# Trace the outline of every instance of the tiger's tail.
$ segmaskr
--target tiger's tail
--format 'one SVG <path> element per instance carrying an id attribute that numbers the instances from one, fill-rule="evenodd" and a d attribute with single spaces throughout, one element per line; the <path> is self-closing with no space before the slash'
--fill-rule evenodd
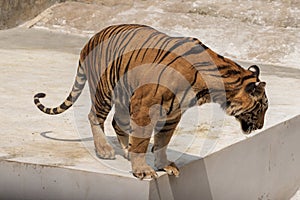
<path id="1" fill-rule="evenodd" d="M 69 94 L 69 95 L 61 105 L 57 107 L 53 108 L 48 108 L 43 105 L 40 101 L 40 98 L 43 98 L 47 95 L 44 93 L 38 93 L 34 95 L 34 102 L 38 109 L 45 113 L 50 115 L 54 115 L 62 113 L 72 106 L 81 94 L 87 79 L 86 76 L 86 75 L 80 61 L 79 60 L 79 65 L 77 71 L 76 77 L 71 91 Z"/>

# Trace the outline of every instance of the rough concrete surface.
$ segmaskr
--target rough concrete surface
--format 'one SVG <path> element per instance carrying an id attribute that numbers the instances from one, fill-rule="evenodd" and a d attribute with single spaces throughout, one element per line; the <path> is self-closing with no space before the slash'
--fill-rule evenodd
<path id="1" fill-rule="evenodd" d="M 87 1 L 92 3 L 86 4 L 84 0 L 80 2 L 69 2 L 54 5 L 26 25 L 54 30 L 91 36 L 91 35 L 107 26 L 114 24 L 129 23 L 138 23 L 152 26 L 172 35 L 192 36 L 198 38 L 208 46 L 212 48 L 221 54 L 239 60 L 245 60 L 258 63 L 268 63 L 299 68 L 300 46 L 300 4 L 298 0 L 251 1 L 245 0 L 241 1 L 221 0 L 206 1 L 202 0 L 167 0 L 141 1 L 126 0 L 116 1 L 101 0 Z"/>
<path id="2" fill-rule="evenodd" d="M 299 23 L 294 15 L 298 16 L 299 4 L 295 1 L 282 1 L 284 5 L 293 4 L 292 12 L 287 15 L 292 27 L 286 28 L 285 23 L 273 24 L 267 18 L 268 14 L 263 14 L 260 19 L 252 22 L 241 22 L 240 18 L 247 15 L 237 12 L 228 20 L 228 13 L 217 4 L 207 5 L 199 1 L 186 1 L 181 3 L 177 1 L 152 1 L 128 1 L 122 4 L 105 4 L 101 3 L 87 4 L 80 2 L 69 2 L 62 4 L 58 4 L 44 12 L 36 18 L 24 24 L 22 28 L 18 28 L 0 31 L 0 51 L 1 87 L 0 112 L 2 132 L 0 136 L 0 159 L 29 163 L 33 163 L 119 175 L 131 178 L 129 162 L 122 157 L 121 151 L 117 151 L 117 159 L 113 161 L 105 161 L 95 158 L 87 117 L 89 104 L 87 88 L 74 107 L 67 112 L 59 116 L 47 116 L 36 109 L 33 103 L 33 95 L 38 92 L 45 92 L 48 96 L 42 102 L 48 106 L 57 106 L 67 95 L 71 87 L 76 70 L 80 49 L 92 34 L 110 24 L 125 23 L 141 23 L 151 25 L 172 35 L 187 35 L 194 36 L 204 41 L 213 49 L 222 54 L 234 59 L 247 61 L 239 61 L 242 65 L 246 67 L 254 63 L 261 67 L 262 75 L 261 79 L 267 82 L 267 93 L 270 103 L 270 107 L 267 113 L 265 129 L 300 113 L 299 91 L 300 87 L 299 52 Z M 204 156 L 259 133 L 258 131 L 250 136 L 242 135 L 239 125 L 234 119 L 223 115 L 221 110 L 216 105 L 206 105 L 201 108 L 193 109 L 185 115 L 170 146 L 171 157 L 181 166 L 190 161 L 182 159 L 180 152 L 198 156 Z M 105 125 L 111 142 L 118 148 L 117 143 L 109 123 Z M 247 2 L 240 5 L 240 10 L 250 7 L 260 10 L 257 6 Z M 210 113 L 195 119 L 190 117 L 196 113 Z M 213 14 L 216 9 L 225 17 L 218 18 Z M 230 2 L 225 1 L 224 5 L 230 6 Z M 25 27 L 35 27 L 30 29 Z M 207 14 L 203 15 L 204 10 Z"/>
<path id="3" fill-rule="evenodd" d="M 55 3 L 60 2 L 62 1 L 58 0 L 34 0 L 30 1 L 18 0 L 1 0 L 0 3 L 0 29 L 5 29 L 14 27 L 26 22 L 26 21 L 35 17 L 41 12 L 47 8 Z"/>

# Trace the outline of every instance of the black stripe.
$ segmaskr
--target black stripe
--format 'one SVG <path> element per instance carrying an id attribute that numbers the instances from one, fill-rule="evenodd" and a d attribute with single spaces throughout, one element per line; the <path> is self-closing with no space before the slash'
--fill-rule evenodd
<path id="1" fill-rule="evenodd" d="M 214 94 L 212 101 L 213 102 L 219 102 L 222 101 L 220 102 L 224 101 L 224 97 L 225 98 L 223 94 L 221 93 L 216 93 L 218 94 Z"/>
<path id="2" fill-rule="evenodd" d="M 241 81 L 241 85 L 242 85 L 244 81 L 248 79 L 255 78 L 255 76 L 253 75 L 247 75 L 249 76 L 244 76 Z"/>
<path id="3" fill-rule="evenodd" d="M 172 60 L 172 61 L 167 64 L 167 66 L 169 66 L 173 63 L 180 58 L 182 58 L 182 56 L 177 56 L 177 57 Z"/>
<path id="4" fill-rule="evenodd" d="M 228 81 L 224 82 L 225 84 L 229 85 L 233 85 L 238 83 L 242 80 L 241 79 L 239 76 L 235 81 L 229 82 Z"/>
<path id="5" fill-rule="evenodd" d="M 98 36 L 96 39 L 96 36 L 92 42 L 92 46 L 93 46 L 92 52 L 89 52 L 90 55 L 91 53 L 92 58 L 89 59 L 92 59 L 93 66 L 97 66 L 97 53 L 99 49 L 98 44 L 99 44 L 98 40 Z"/>
<path id="6" fill-rule="evenodd" d="M 152 48 L 152 43 L 154 42 L 153 40 L 153 42 L 149 44 L 148 46 L 150 46 L 151 48 L 147 47 L 145 51 L 144 52 L 144 53 L 142 57 L 142 62 L 144 60 L 146 53 L 147 55 L 148 50 L 152 49 L 156 49 L 155 46 L 156 46 L 164 39 L 166 38 L 161 36 L 158 41 L 155 41 L 156 43 Z M 158 36 L 160 33 L 157 33 Z M 155 58 L 153 61 L 154 63 Z"/>
<path id="7" fill-rule="evenodd" d="M 168 52 L 172 52 L 177 48 L 188 42 L 189 42 L 189 38 L 179 38 L 179 39 L 172 47 L 167 50 Z"/>
<path id="8" fill-rule="evenodd" d="M 179 120 L 177 118 L 172 120 L 167 120 L 165 123 L 164 127 L 173 126 L 178 124 Z"/>
<path id="9" fill-rule="evenodd" d="M 223 76 L 219 74 L 209 74 L 209 76 L 217 77 L 221 78 Z"/>
<path id="10" fill-rule="evenodd" d="M 200 41 L 196 38 L 192 38 L 192 41 L 196 42 L 196 43 L 206 50 L 207 49 L 208 49 L 210 48 L 205 45 Z"/>
<path id="11" fill-rule="evenodd" d="M 221 55 L 217 54 L 217 57 L 223 60 L 224 62 L 225 60 L 225 58 Z"/>
<path id="12" fill-rule="evenodd" d="M 115 131 L 117 135 L 121 136 L 125 136 L 129 134 L 119 131 L 121 132 Z"/>
<path id="13" fill-rule="evenodd" d="M 207 72 L 215 72 L 220 70 L 216 67 L 212 67 L 214 68 L 202 69 L 200 69 L 200 71 Z"/>
<path id="14" fill-rule="evenodd" d="M 123 28 L 119 28 L 119 30 L 113 30 L 114 35 L 111 39 L 110 35 L 109 37 L 112 43 L 115 43 L 111 46 L 118 47 L 120 46 L 117 44 L 119 41 L 122 35 L 122 32 L 123 34 L 126 30 Z M 117 51 L 116 49 L 115 53 Z"/>
<path id="15" fill-rule="evenodd" d="M 215 67 L 214 65 L 213 68 L 203 69 L 199 70 L 202 71 L 213 72 L 217 71 L 224 70 L 231 67 L 230 65 L 220 65 Z"/>
<path id="16" fill-rule="evenodd" d="M 110 92 L 104 92 L 104 90 L 100 90 L 100 92 L 98 87 L 97 90 L 95 97 L 96 102 L 97 106 L 101 109 L 102 106 L 110 106 L 111 102 L 111 97 Z"/>
<path id="17" fill-rule="evenodd" d="M 166 121 L 157 121 L 156 126 L 155 125 L 156 129 L 164 129 L 170 126 L 175 127 L 173 126 L 177 127 L 176 126 L 179 122 L 180 120 L 177 118 L 180 116 L 176 116 L 176 118 L 171 120 L 169 119 Z"/>
<path id="18" fill-rule="evenodd" d="M 58 111 L 57 108 L 54 108 L 53 111 L 53 113 L 58 114 L 60 113 Z"/>
<path id="19" fill-rule="evenodd" d="M 204 48 L 201 46 L 197 46 L 193 47 L 182 55 L 182 56 L 186 56 L 196 54 L 201 54 L 204 50 L 205 52 L 205 48 Z"/>
<path id="20" fill-rule="evenodd" d="M 240 112 L 242 109 L 243 108 L 239 108 L 239 109 L 233 111 L 234 116 L 235 114 Z"/>
<path id="21" fill-rule="evenodd" d="M 114 65 L 114 61 L 112 61 L 111 67 L 107 69 L 109 74 L 109 80 L 107 80 L 107 83 L 108 81 L 113 89 L 116 81 L 115 78 L 115 72 L 114 74 L 115 68 L 113 67 Z"/>
<path id="22" fill-rule="evenodd" d="M 189 106 L 190 107 L 192 107 L 196 105 L 197 101 L 197 100 L 198 99 L 194 98 L 190 101 Z"/>
<path id="23" fill-rule="evenodd" d="M 85 79 L 85 73 L 80 73 L 78 69 L 77 73 L 77 77 L 79 77 L 81 79 Z"/>
<path id="24" fill-rule="evenodd" d="M 191 107 L 195 105 L 196 105 L 197 101 L 197 100 L 198 99 L 194 98 L 190 101 L 189 106 L 190 107 Z M 192 87 L 196 82 L 198 74 L 198 72 L 196 72 L 194 78 L 194 79 L 191 84 Z"/>
<path id="25" fill-rule="evenodd" d="M 110 26 L 110 27 L 106 29 L 107 33 L 105 31 L 103 35 L 106 37 L 110 38 L 113 34 L 115 34 L 117 29 L 119 29 L 118 32 L 120 31 L 124 31 L 126 27 L 124 26 L 125 27 L 117 26 Z"/>
<path id="26" fill-rule="evenodd" d="M 174 53 L 172 52 L 177 48 L 181 46 L 185 43 L 188 42 L 188 38 L 183 39 L 185 40 L 180 40 L 173 45 L 172 47 L 165 51 L 166 52 L 158 62 L 159 63 L 161 63 L 170 53 Z"/>
<path id="27" fill-rule="evenodd" d="M 236 87 L 236 88 L 231 89 L 227 89 L 224 91 L 228 94 L 234 92 L 236 95 L 236 92 L 240 90 L 241 88 L 240 87 Z M 219 90 L 219 92 L 220 92 L 220 91 Z"/>
<path id="28" fill-rule="evenodd" d="M 182 98 L 180 102 L 180 105 L 182 105 L 183 101 L 184 101 L 186 96 L 187 96 L 188 92 L 192 87 L 191 84 L 185 91 Z"/>
<path id="29" fill-rule="evenodd" d="M 214 65 L 212 63 L 208 61 L 204 61 L 204 62 L 193 63 L 195 64 L 193 65 L 195 68 L 200 67 L 209 66 Z"/>
<path id="30" fill-rule="evenodd" d="M 103 108 L 102 106 L 102 110 L 99 110 L 98 108 L 98 113 L 96 114 L 97 118 L 100 118 L 104 120 L 106 119 L 107 115 L 108 114 L 110 110 L 103 109 Z"/>
<path id="31" fill-rule="evenodd" d="M 67 97 L 67 99 L 68 101 L 73 102 L 73 98 L 71 94 Z"/>
<path id="32" fill-rule="evenodd" d="M 164 102 L 163 95 L 162 96 L 160 103 L 161 107 L 160 105 L 160 116 L 163 116 L 163 107 L 162 107 Z"/>
<path id="33" fill-rule="evenodd" d="M 109 86 L 110 86 L 108 81 L 105 80 L 107 79 L 102 77 L 99 81 L 97 86 L 96 87 L 96 91 L 95 96 L 96 100 L 102 100 L 106 102 L 108 104 L 110 104 L 111 95 L 109 90 L 105 91 L 104 90 L 103 88 L 109 88 Z M 108 102 L 107 100 L 108 98 Z"/>
<path id="34" fill-rule="evenodd" d="M 204 89 L 200 91 L 196 94 L 196 99 L 198 100 L 208 94 L 209 94 L 210 90 L 209 92 L 209 89 L 205 88 L 207 89 Z"/>
<path id="35" fill-rule="evenodd" d="M 156 127 L 160 129 L 162 129 L 165 124 L 165 121 L 157 121 L 156 124 L 155 128 Z"/>
<path id="36" fill-rule="evenodd" d="M 128 47 L 127 46 L 139 31 L 137 30 L 133 30 L 135 31 L 127 31 L 129 32 L 125 35 L 124 36 L 121 41 L 120 44 L 124 45 L 124 48 Z M 131 33 L 131 37 L 128 39 L 127 43 L 123 44 L 130 35 Z"/>
<path id="37" fill-rule="evenodd" d="M 122 46 L 122 48 L 118 50 L 118 57 L 122 57 L 124 56 L 124 52 L 126 49 L 128 44 L 134 36 L 136 33 L 130 38 L 129 39 L 127 43 L 124 43 L 129 36 L 132 32 L 133 31 L 128 31 L 125 35 L 125 32 L 122 36 L 122 38 L 120 37 L 122 39 L 119 45 L 120 46 Z M 128 51 L 127 54 L 129 53 Z"/>
<path id="38" fill-rule="evenodd" d="M 154 39 L 152 38 L 159 34 L 158 32 L 155 32 L 153 33 L 148 36 L 148 39 L 147 37 L 141 46 L 140 46 L 138 51 L 137 54 L 138 56 L 142 50 L 145 49 L 146 49 L 146 52 L 148 48 L 144 48 L 144 46 L 150 41 Z M 142 60 L 143 60 L 145 55 L 144 55 Z"/>
<path id="39" fill-rule="evenodd" d="M 76 79 L 74 85 L 77 89 L 78 90 L 82 90 L 83 89 L 85 84 L 81 83 L 79 83 Z"/>
<path id="40" fill-rule="evenodd" d="M 168 116 L 172 111 L 174 106 L 174 102 L 176 98 L 176 95 L 173 95 L 173 97 L 171 101 L 171 104 L 167 113 Z"/>
<path id="41" fill-rule="evenodd" d="M 124 71 L 123 75 L 124 74 L 123 78 L 125 86 L 128 85 L 128 79 L 127 74 L 130 64 L 131 61 L 133 57 L 133 52 L 132 52 L 130 57 L 125 67 Z"/>
<path id="42" fill-rule="evenodd" d="M 196 70 L 193 81 L 191 82 L 191 86 L 192 86 L 196 83 L 198 75 L 198 72 Z"/>
<path id="43" fill-rule="evenodd" d="M 169 43 L 172 41 L 171 38 L 165 37 L 167 38 L 162 38 L 165 39 L 159 47 L 157 47 L 158 51 L 153 61 L 155 64 L 156 60 L 167 50 L 165 50 Z"/>
<path id="44" fill-rule="evenodd" d="M 115 124 L 119 126 L 119 125 L 123 127 L 128 127 L 130 124 L 131 123 L 127 121 L 123 122 L 119 120 L 114 119 L 113 124 Z"/>
<path id="45" fill-rule="evenodd" d="M 44 110 L 45 106 L 41 104 L 37 106 L 39 107 L 38 108 L 42 111 Z"/>
<path id="46" fill-rule="evenodd" d="M 114 65 L 116 76 L 115 74 L 116 78 L 116 81 L 119 81 L 120 79 L 120 69 L 122 61 L 122 56 L 121 56 L 117 58 L 115 62 L 115 67 Z"/>
<path id="47" fill-rule="evenodd" d="M 44 93 L 36 93 L 38 94 L 34 95 L 34 98 L 43 98 L 47 95 Z"/>
<path id="48" fill-rule="evenodd" d="M 159 133 L 164 133 L 168 132 L 173 131 L 175 130 L 176 126 L 175 127 L 167 128 L 164 127 L 163 129 L 159 130 Z"/>
<path id="49" fill-rule="evenodd" d="M 64 110 L 68 109 L 68 108 L 72 105 L 68 106 L 64 103 L 62 104 L 61 104 L 60 108 Z"/>
<path id="50" fill-rule="evenodd" d="M 148 135 L 150 136 L 146 138 L 143 139 L 145 140 L 141 140 L 136 146 L 136 148 L 140 146 L 140 145 L 144 145 L 145 144 L 142 144 L 146 142 L 145 146 L 146 144 L 148 147 L 148 139 L 152 136 Z M 133 152 L 136 153 L 141 153 L 139 152 Z M 144 136 L 143 135 L 143 137 L 144 137 Z M 139 138 L 139 137 L 138 136 L 138 138 Z M 143 153 L 144 153 L 144 152 L 143 151 Z"/>
<path id="51" fill-rule="evenodd" d="M 171 53 L 170 51 L 166 51 L 166 52 L 157 63 L 159 63 L 163 62 L 166 57 Z M 163 52 L 165 52 L 164 50 Z M 158 55 L 158 54 L 157 53 L 157 55 Z"/>
<path id="52" fill-rule="evenodd" d="M 223 65 L 221 65 L 217 66 L 218 70 L 223 70 L 233 67 L 231 65 L 227 64 Z"/>
<path id="53" fill-rule="evenodd" d="M 121 45 L 119 44 L 122 44 L 118 42 L 122 39 L 122 35 L 120 34 L 119 36 L 119 32 L 123 31 L 122 30 L 121 28 L 120 30 L 116 32 L 116 36 L 117 34 L 118 36 L 114 44 L 115 49 L 116 48 L 114 52 L 113 59 L 116 60 L 117 60 L 116 67 L 119 67 L 120 65 L 119 60 L 122 56 L 119 54 Z"/>
<path id="54" fill-rule="evenodd" d="M 113 43 L 115 39 L 116 37 L 117 39 L 118 33 L 120 32 L 124 32 L 122 31 L 126 32 L 126 30 L 122 30 L 126 27 L 122 27 L 122 28 L 117 31 L 117 32 L 115 31 L 116 29 L 113 30 L 112 33 L 110 33 L 108 37 L 109 39 L 108 43 L 107 44 L 106 53 L 105 52 L 106 58 L 106 66 L 108 66 L 109 62 L 115 58 L 111 58 L 112 54 L 108 52 L 112 50 L 113 49 L 108 47 L 116 46 L 118 45 L 113 45 Z M 130 31 L 129 31 L 130 33 L 132 32 Z M 119 39 L 120 37 L 120 36 L 118 37 Z"/>
<path id="55" fill-rule="evenodd" d="M 226 73 L 221 76 L 223 78 L 228 78 L 238 74 L 241 74 L 241 72 L 237 70 L 227 70 Z"/>

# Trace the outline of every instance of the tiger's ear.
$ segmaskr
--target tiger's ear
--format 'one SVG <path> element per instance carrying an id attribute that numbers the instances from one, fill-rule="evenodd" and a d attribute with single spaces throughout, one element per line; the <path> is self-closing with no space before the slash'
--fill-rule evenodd
<path id="1" fill-rule="evenodd" d="M 250 83 L 247 85 L 245 89 L 247 93 L 252 94 L 250 95 L 256 96 L 262 93 L 263 92 L 266 85 L 266 82 L 254 82 Z"/>
<path id="2" fill-rule="evenodd" d="M 260 72 L 260 70 L 258 66 L 257 65 L 253 65 L 249 67 L 248 70 L 252 72 L 254 73 L 252 74 L 255 74 L 257 78 L 259 76 Z"/>

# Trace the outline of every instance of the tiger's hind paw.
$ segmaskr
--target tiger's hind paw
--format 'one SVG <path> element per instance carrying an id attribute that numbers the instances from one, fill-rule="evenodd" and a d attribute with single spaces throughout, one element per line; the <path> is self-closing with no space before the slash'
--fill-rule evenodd
<path id="1" fill-rule="evenodd" d="M 106 143 L 105 144 L 100 146 L 101 145 L 97 145 L 96 150 L 95 149 L 96 153 L 96 154 L 99 158 L 104 159 L 111 159 L 111 160 L 115 159 L 115 152 L 113 148 L 110 144 Z"/>

